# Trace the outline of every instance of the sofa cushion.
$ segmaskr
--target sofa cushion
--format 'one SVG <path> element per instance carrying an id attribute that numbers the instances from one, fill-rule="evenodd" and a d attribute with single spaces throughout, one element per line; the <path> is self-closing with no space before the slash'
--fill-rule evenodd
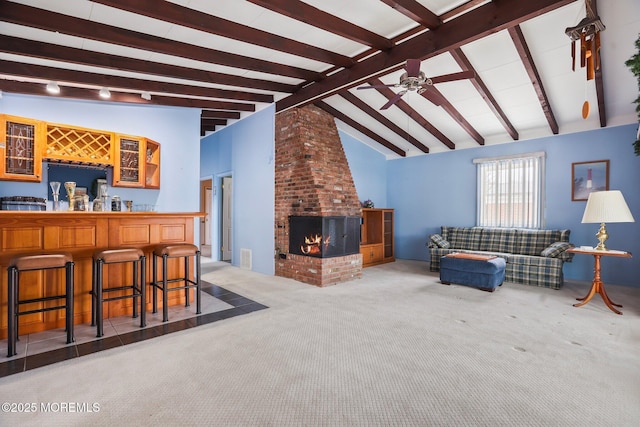
<path id="1" fill-rule="evenodd" d="M 446 249 L 450 247 L 450 243 L 446 240 L 439 234 L 433 234 L 429 236 L 432 243 L 433 242 L 437 247 Z"/>
<path id="2" fill-rule="evenodd" d="M 442 237 L 450 243 L 450 248 L 473 250 L 479 250 L 480 243 L 483 229 L 479 227 L 450 227 L 442 226 Z"/>
<path id="3" fill-rule="evenodd" d="M 528 258 L 536 258 L 550 262 L 558 263 L 555 265 L 537 265 L 527 264 L 525 259 L 521 259 L 522 263 L 512 262 L 508 262 L 505 272 L 505 280 L 512 282 L 555 289 L 561 289 L 563 282 L 562 260 L 555 258 L 533 257 L 525 257 Z M 535 261 L 531 259 L 527 261 Z"/>
<path id="4" fill-rule="evenodd" d="M 482 234 L 482 238 L 480 242 L 479 250 L 491 252 L 514 253 L 516 245 L 517 229 L 499 228 L 484 228 Z"/>
<path id="5" fill-rule="evenodd" d="M 541 252 L 550 245 L 555 242 L 561 241 L 561 234 L 560 230 L 542 230 L 522 229 L 518 231 L 518 236 L 516 240 L 516 245 L 514 253 L 535 256 L 540 256 Z"/>
<path id="6" fill-rule="evenodd" d="M 554 242 L 542 251 L 541 251 L 540 255 L 543 257 L 547 257 L 556 258 L 560 257 L 566 250 L 573 247 L 572 243 L 566 242 Z"/>
<path id="7" fill-rule="evenodd" d="M 552 268 L 561 268 L 563 263 L 562 259 L 537 256 L 532 256 L 512 254 L 509 255 L 507 260 L 508 264 L 515 265 L 524 265 L 533 267 Z"/>

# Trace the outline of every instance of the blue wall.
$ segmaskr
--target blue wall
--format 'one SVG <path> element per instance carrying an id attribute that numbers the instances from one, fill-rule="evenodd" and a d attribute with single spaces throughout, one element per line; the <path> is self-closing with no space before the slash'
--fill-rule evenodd
<path id="1" fill-rule="evenodd" d="M 382 208 L 387 207 L 387 176 L 386 169 L 387 161 L 385 156 L 379 152 L 372 149 L 343 131 L 338 131 L 350 168 L 359 199 L 362 202 L 369 199 L 374 202 L 374 206 Z"/>
<path id="2" fill-rule="evenodd" d="M 161 144 L 161 190 L 121 188 L 109 188 L 109 195 L 119 195 L 124 200 L 133 200 L 135 204 L 155 204 L 160 212 L 199 212 L 199 141 L 200 109 L 162 107 L 112 103 L 96 101 L 80 101 L 44 96 L 33 96 L 4 93 L 0 101 L 0 113 L 43 120 L 50 122 L 116 132 L 149 138 Z M 23 183 L 0 181 L 0 196 L 11 196 L 22 195 L 46 198 L 48 194 L 48 167 L 43 164 L 43 179 L 41 183 Z M 111 167 L 106 176 L 111 179 Z M 196 230 L 196 243 L 200 239 Z"/>
<path id="3" fill-rule="evenodd" d="M 638 187 L 640 180 L 640 157 L 634 157 L 631 143 L 635 140 L 637 125 L 628 125 L 546 138 L 391 160 L 387 164 L 388 207 L 395 208 L 395 233 L 396 254 L 397 258 L 424 260 L 429 259 L 425 243 L 429 234 L 439 232 L 440 225 L 461 226 L 475 226 L 476 204 L 476 167 L 472 162 L 473 158 L 489 157 L 540 151 L 546 151 L 546 228 L 570 228 L 572 241 L 576 246 L 585 245 L 594 246 L 598 243 L 594 236 L 598 228 L 598 224 L 580 224 L 586 201 L 571 201 L 571 163 L 610 159 L 610 189 L 621 190 L 635 218 L 635 223 L 608 224 L 609 239 L 606 243 L 608 247 L 640 254 L 640 194 Z M 640 287 L 640 268 L 636 259 L 604 257 L 602 261 L 602 274 L 604 282 Z M 573 262 L 564 265 L 565 278 L 590 282 L 593 274 L 593 258 L 577 254 Z"/>
<path id="4" fill-rule="evenodd" d="M 232 176 L 233 181 L 232 226 L 232 265 L 240 266 L 240 249 L 250 249 L 252 253 L 252 270 L 269 275 L 274 275 L 274 192 L 275 170 L 274 162 L 275 116 L 275 104 L 264 110 L 207 137 L 202 139 L 200 165 L 202 178 L 213 177 L 214 186 L 220 189 L 220 181 L 223 176 Z M 217 191 L 213 201 L 212 214 L 212 248 L 220 248 L 219 232 L 220 198 L 221 192 Z M 213 256 L 219 258 L 218 250 L 212 250 Z"/>

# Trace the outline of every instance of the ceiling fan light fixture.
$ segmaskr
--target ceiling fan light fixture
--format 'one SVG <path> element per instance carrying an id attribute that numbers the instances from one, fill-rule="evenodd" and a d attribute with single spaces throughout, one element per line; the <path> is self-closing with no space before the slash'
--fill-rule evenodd
<path id="1" fill-rule="evenodd" d="M 101 88 L 99 92 L 99 96 L 106 99 L 111 97 L 111 94 L 108 88 L 104 87 L 102 88 Z"/>
<path id="2" fill-rule="evenodd" d="M 475 78 L 475 73 L 469 70 L 432 77 L 428 77 L 424 72 L 419 69 L 420 65 L 420 61 L 416 59 L 407 59 L 405 67 L 405 72 L 400 76 L 399 83 L 391 85 L 373 85 L 356 87 L 362 89 L 388 87 L 393 87 L 402 88 L 402 90 L 396 94 L 384 105 L 379 109 L 385 110 L 393 105 L 405 94 L 410 91 L 420 94 L 424 94 L 427 90 L 428 86 L 433 86 L 434 84 Z M 431 97 L 424 95 L 427 99 L 436 105 L 441 105 L 444 98 L 435 91 Z"/>
<path id="3" fill-rule="evenodd" d="M 49 81 L 46 86 L 46 90 L 48 93 L 55 94 L 59 94 L 60 92 L 60 88 L 56 81 Z"/>

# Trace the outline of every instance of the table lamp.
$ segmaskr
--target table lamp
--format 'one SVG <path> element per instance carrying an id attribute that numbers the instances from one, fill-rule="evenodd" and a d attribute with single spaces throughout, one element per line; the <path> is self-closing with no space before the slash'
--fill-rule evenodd
<path id="1" fill-rule="evenodd" d="M 590 192 L 581 223 L 600 223 L 600 228 L 596 235 L 599 243 L 594 250 L 606 251 L 605 242 L 609 237 L 606 230 L 605 223 L 620 222 L 635 222 L 622 194 L 619 190 L 614 190 L 610 191 Z"/>

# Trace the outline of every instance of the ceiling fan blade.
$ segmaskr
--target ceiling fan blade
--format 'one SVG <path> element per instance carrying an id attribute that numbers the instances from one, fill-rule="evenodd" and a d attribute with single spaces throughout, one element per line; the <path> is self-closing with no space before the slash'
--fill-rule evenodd
<path id="1" fill-rule="evenodd" d="M 471 71 L 463 71 L 434 77 L 430 77 L 432 84 L 442 83 L 446 82 L 470 79 L 475 77 L 475 72 Z"/>
<path id="2" fill-rule="evenodd" d="M 397 102 L 397 101 L 408 91 L 404 90 L 400 92 L 399 92 L 384 105 L 379 109 L 384 110 L 386 110 L 387 109 Z"/>
<path id="3" fill-rule="evenodd" d="M 387 85 L 378 85 L 362 86 L 355 88 L 358 89 L 366 89 L 379 88 L 396 87 L 399 85 L 395 84 L 391 84 Z"/>
<path id="4" fill-rule="evenodd" d="M 434 105 L 439 106 L 447 102 L 447 101 L 444 97 L 437 89 L 433 88 L 430 88 L 425 90 L 420 94 L 424 97 L 429 101 L 434 104 Z"/>
<path id="5" fill-rule="evenodd" d="M 407 74 L 408 77 L 418 77 L 420 72 L 420 69 L 421 61 L 417 59 L 409 59 L 406 61 L 406 65 L 405 67 Z"/>

